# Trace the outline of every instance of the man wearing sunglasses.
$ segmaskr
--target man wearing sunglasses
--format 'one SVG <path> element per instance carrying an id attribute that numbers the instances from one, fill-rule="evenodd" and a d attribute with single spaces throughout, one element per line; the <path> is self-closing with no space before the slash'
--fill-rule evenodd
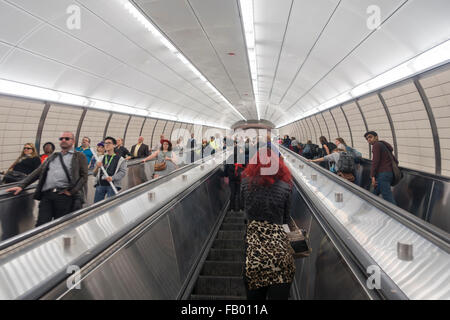
<path id="1" fill-rule="evenodd" d="M 53 219 L 57 219 L 75 210 L 81 209 L 84 197 L 82 191 L 87 182 L 88 174 L 88 170 L 86 156 L 81 152 L 74 151 L 74 134 L 71 132 L 63 132 L 59 138 L 60 142 L 61 152 L 53 153 L 40 167 L 35 170 L 22 181 L 19 186 L 8 189 L 7 192 L 13 192 L 16 196 L 26 187 L 39 179 L 39 182 L 34 195 L 34 199 L 40 200 L 38 219 L 36 223 L 36 227 L 51 221 Z"/>

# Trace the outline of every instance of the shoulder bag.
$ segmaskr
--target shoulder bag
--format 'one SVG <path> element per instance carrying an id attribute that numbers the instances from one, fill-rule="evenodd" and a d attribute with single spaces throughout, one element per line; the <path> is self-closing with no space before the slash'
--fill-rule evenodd
<path id="1" fill-rule="evenodd" d="M 309 256 L 312 250 L 311 249 L 309 241 L 309 237 L 306 232 L 306 230 L 298 228 L 295 222 L 291 216 L 291 223 L 288 225 L 291 232 L 287 232 L 287 236 L 290 243 L 294 251 L 293 256 L 295 259 L 307 257 Z"/>

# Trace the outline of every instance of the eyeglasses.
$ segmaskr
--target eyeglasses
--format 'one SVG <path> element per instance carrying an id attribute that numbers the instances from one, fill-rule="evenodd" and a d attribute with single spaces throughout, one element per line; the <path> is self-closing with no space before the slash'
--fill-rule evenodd
<path id="1" fill-rule="evenodd" d="M 23 150 L 33 150 L 33 148 L 29 147 L 24 147 Z"/>
<path id="2" fill-rule="evenodd" d="M 73 138 L 67 137 L 60 137 L 59 140 L 61 141 L 66 140 L 64 141 L 69 141 Z"/>
<path id="3" fill-rule="evenodd" d="M 110 142 L 104 142 L 105 145 L 109 144 L 107 145 L 112 144 L 114 143 Z"/>

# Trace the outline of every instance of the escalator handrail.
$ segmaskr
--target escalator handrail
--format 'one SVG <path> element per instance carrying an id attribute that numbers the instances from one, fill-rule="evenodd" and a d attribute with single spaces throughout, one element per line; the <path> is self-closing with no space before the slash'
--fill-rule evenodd
<path id="1" fill-rule="evenodd" d="M 439 228 L 417 217 L 403 209 L 392 204 L 364 189 L 342 178 L 328 170 L 314 163 L 306 161 L 306 159 L 298 154 L 285 147 L 280 145 L 280 147 L 291 155 L 295 156 L 298 160 L 311 167 L 336 183 L 350 191 L 388 215 L 414 231 L 446 252 L 450 254 L 450 234 Z"/>
<path id="2" fill-rule="evenodd" d="M 309 209 L 330 240 L 341 255 L 343 259 L 352 273 L 358 280 L 366 293 L 371 299 L 375 299 L 404 300 L 408 298 L 392 279 L 380 268 L 380 274 L 381 284 L 380 288 L 374 288 L 374 290 L 368 290 L 362 281 L 367 280 L 367 271 L 369 266 L 377 265 L 376 261 L 369 255 L 341 224 L 336 221 L 331 221 L 325 217 L 330 215 L 324 213 L 317 202 L 303 190 L 297 179 L 293 175 L 294 181 L 294 185 L 304 200 L 306 205 Z"/>
<path id="3" fill-rule="evenodd" d="M 7 193 L 6 190 L 13 187 L 16 187 L 22 182 L 20 181 L 16 182 L 14 182 L 0 185 L 0 201 L 2 201 L 6 199 L 10 199 L 14 197 L 16 197 L 11 193 Z M 39 182 L 33 182 L 33 183 L 26 187 L 23 191 L 31 191 L 35 189 L 38 183 Z M 135 159 L 133 159 L 127 163 L 127 168 L 135 166 L 140 164 L 142 162 L 138 161 L 132 161 Z M 93 171 L 89 170 L 88 174 L 89 176 L 93 175 Z M 20 193 L 19 195 L 16 196 L 20 196 Z M 143 159 L 138 159 L 141 160 Z M 151 160 L 154 161 L 156 160 Z"/>
<path id="4" fill-rule="evenodd" d="M 201 164 L 202 162 L 207 161 L 214 156 L 212 155 L 205 158 L 200 159 L 190 164 L 181 167 L 164 176 L 153 179 L 119 193 L 110 198 L 104 200 L 66 215 L 58 219 L 53 220 L 50 222 L 8 239 L 0 243 L 0 257 L 3 250 L 6 250 L 18 244 L 42 233 L 58 225 L 62 227 L 68 221 L 85 214 L 96 211 L 97 208 L 107 208 L 126 197 L 130 196 L 130 194 L 136 193 L 145 188 L 151 185 L 155 187 L 192 168 Z"/>
<path id="5" fill-rule="evenodd" d="M 128 227 L 110 238 L 96 245 L 96 247 L 89 250 L 88 253 L 78 255 L 71 263 L 76 265 L 82 267 L 99 256 L 103 256 L 107 251 L 107 249 L 122 241 L 129 242 L 124 238 L 128 235 L 135 237 L 135 230 L 141 230 L 150 227 L 164 215 L 168 212 L 170 208 L 184 198 L 194 190 L 210 176 L 218 170 L 222 162 L 218 162 L 213 169 L 187 187 L 173 198 L 157 207 L 153 208 L 152 212 L 138 220 Z M 67 279 L 71 275 L 62 270 L 58 270 L 48 278 L 20 295 L 15 299 L 38 299 L 50 290 Z M 101 213 L 106 211 L 112 205 L 117 203 L 118 199 L 107 202 L 97 210 L 91 209 L 92 211 Z M 209 161 L 212 156 L 209 156 L 181 169 L 189 170 L 201 164 L 202 162 Z M 167 179 L 162 179 L 168 176 L 164 176 L 154 180 L 158 180 L 163 183 Z M 54 230 L 50 230 L 44 236 L 53 234 Z M 13 252 L 13 259 L 17 258 L 16 252 Z M 118 250 L 108 251 L 111 254 Z M 102 258 L 97 261 L 104 261 Z M 129 194 L 130 198 L 134 194 Z M 120 245 L 118 248 L 123 247 Z"/>

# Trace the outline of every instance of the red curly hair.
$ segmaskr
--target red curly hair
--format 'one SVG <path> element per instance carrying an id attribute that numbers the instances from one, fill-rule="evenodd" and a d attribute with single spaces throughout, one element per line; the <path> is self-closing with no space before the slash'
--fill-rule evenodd
<path id="1" fill-rule="evenodd" d="M 250 178 L 250 184 L 254 184 L 266 186 L 274 184 L 278 179 L 287 183 L 292 187 L 292 176 L 288 168 L 285 164 L 283 159 L 278 156 L 278 152 L 271 151 L 271 148 L 263 148 L 258 151 L 253 157 L 248 164 L 242 174 L 242 178 Z M 270 168 L 273 164 L 275 168 L 278 162 L 278 169 L 275 174 L 270 174 L 266 175 L 261 173 L 261 168 Z"/>

